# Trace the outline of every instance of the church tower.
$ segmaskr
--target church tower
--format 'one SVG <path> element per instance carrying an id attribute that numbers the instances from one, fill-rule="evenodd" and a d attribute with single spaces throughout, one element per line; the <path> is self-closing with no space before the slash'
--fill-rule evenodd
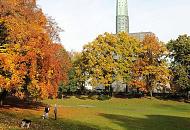
<path id="1" fill-rule="evenodd" d="M 121 32 L 125 32 L 129 33 L 129 20 L 128 11 L 128 7 L 127 0 L 117 0 L 116 15 L 116 33 Z"/>

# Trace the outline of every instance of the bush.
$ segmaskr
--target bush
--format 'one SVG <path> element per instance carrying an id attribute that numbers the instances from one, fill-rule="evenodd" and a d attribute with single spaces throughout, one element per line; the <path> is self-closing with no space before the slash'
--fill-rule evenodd
<path id="1" fill-rule="evenodd" d="M 98 99 L 98 96 L 96 92 L 92 92 L 88 94 L 88 98 L 94 100 Z"/>
<path id="2" fill-rule="evenodd" d="M 99 96 L 97 95 L 89 95 L 88 98 L 92 100 L 94 100 L 98 99 Z"/>
<path id="3" fill-rule="evenodd" d="M 111 98 L 111 97 L 107 95 L 101 94 L 100 96 L 99 94 L 98 100 L 103 100 L 101 101 L 106 100 L 112 99 Z"/>

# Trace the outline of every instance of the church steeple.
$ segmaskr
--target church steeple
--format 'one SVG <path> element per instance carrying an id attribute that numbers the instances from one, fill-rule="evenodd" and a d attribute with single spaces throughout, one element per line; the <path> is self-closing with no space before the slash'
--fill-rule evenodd
<path id="1" fill-rule="evenodd" d="M 128 11 L 128 7 L 127 0 L 117 0 L 116 15 L 116 33 L 121 32 L 125 32 L 129 33 L 129 20 Z"/>

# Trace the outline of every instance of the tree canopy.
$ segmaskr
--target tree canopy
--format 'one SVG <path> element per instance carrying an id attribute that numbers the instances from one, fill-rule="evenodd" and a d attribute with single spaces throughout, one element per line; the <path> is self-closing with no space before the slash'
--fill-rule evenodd
<path id="1" fill-rule="evenodd" d="M 138 50 L 138 41 L 134 38 L 125 33 L 121 33 L 117 35 L 110 34 L 108 33 L 103 34 L 105 35 L 100 35 L 93 41 L 85 46 L 82 52 L 82 65 L 85 71 L 84 70 L 85 80 L 90 79 L 91 84 L 95 86 L 102 84 L 102 85 L 107 86 L 111 85 L 114 81 L 128 81 L 130 78 L 130 71 L 132 67 L 133 61 Z"/>
<path id="2" fill-rule="evenodd" d="M 184 90 L 189 91 L 190 89 L 190 36 L 185 35 L 181 35 L 175 40 L 171 40 L 167 45 L 167 46 L 170 51 L 171 65 L 171 69 L 173 73 L 173 79 L 172 77 L 173 82 L 176 87 L 177 90 Z"/>
<path id="3" fill-rule="evenodd" d="M 147 35 L 141 43 L 141 47 L 140 51 L 138 55 L 138 59 L 135 61 L 133 69 L 133 79 L 132 84 L 140 87 L 144 87 L 150 92 L 151 96 L 152 94 L 153 89 L 157 86 L 158 83 L 161 83 L 165 85 L 169 82 L 170 74 L 168 67 L 168 66 L 165 59 L 168 52 L 167 49 L 163 43 L 158 40 L 155 35 Z"/>
<path id="4" fill-rule="evenodd" d="M 57 94 L 57 88 L 60 81 L 67 82 L 67 75 L 69 70 L 71 66 L 70 60 L 66 51 L 60 44 L 54 43 L 54 41 L 58 42 L 59 38 L 58 34 L 60 30 L 52 19 L 46 17 L 40 8 L 36 6 L 36 0 L 1 0 L 0 5 L 0 45 L 0 79 L 1 83 L 0 88 L 9 91 L 16 91 L 15 95 L 20 97 L 24 96 L 28 96 L 38 98 L 55 97 Z"/>

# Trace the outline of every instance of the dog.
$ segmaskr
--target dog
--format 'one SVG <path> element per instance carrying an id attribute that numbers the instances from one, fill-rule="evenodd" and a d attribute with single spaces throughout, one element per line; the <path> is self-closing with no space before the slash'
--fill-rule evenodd
<path id="1" fill-rule="evenodd" d="M 27 119 L 23 119 L 21 123 L 21 127 L 24 128 L 24 127 L 29 128 L 31 124 L 32 121 Z"/>

